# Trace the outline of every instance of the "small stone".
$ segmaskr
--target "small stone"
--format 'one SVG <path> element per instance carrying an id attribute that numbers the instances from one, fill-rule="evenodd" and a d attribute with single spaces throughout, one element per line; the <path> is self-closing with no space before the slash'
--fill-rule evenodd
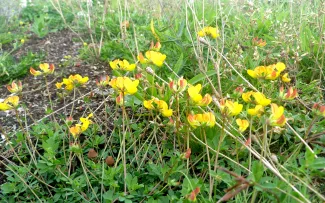
<path id="1" fill-rule="evenodd" d="M 98 154 L 94 149 L 90 149 L 88 153 L 88 158 L 92 159 L 97 157 L 98 155 Z"/>
<path id="2" fill-rule="evenodd" d="M 113 157 L 112 156 L 108 156 L 105 161 L 108 166 L 112 167 L 114 165 L 115 161 Z"/>

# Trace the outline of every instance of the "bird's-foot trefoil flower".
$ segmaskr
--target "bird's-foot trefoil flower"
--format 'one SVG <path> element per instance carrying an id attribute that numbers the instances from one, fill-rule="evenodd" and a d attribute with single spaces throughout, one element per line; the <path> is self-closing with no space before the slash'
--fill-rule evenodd
<path id="1" fill-rule="evenodd" d="M 197 195 L 200 193 L 200 189 L 201 188 L 197 187 L 187 196 L 188 201 L 192 202 L 196 202 L 197 201 L 197 197 L 196 199 Z"/>
<path id="2" fill-rule="evenodd" d="M 200 93 L 201 89 L 202 89 L 202 85 L 200 84 L 198 84 L 195 86 L 190 85 L 188 89 L 188 93 L 191 99 L 196 105 L 201 106 L 207 106 L 211 103 L 212 99 L 211 95 L 207 94 L 203 97 L 202 96 Z"/>
<path id="3" fill-rule="evenodd" d="M 269 80 L 274 80 L 278 78 L 282 71 L 286 68 L 284 63 L 280 62 L 276 63 L 278 64 L 274 64 L 267 66 L 259 66 L 257 67 L 253 70 L 247 70 L 248 75 L 249 75 L 253 78 L 257 78 Z"/>
<path id="4" fill-rule="evenodd" d="M 255 46 L 262 47 L 266 46 L 267 42 L 266 44 L 266 41 L 260 38 L 256 37 L 255 36 L 252 40 L 252 44 Z"/>
<path id="5" fill-rule="evenodd" d="M 4 111 L 13 109 L 17 107 L 19 103 L 19 97 L 17 96 L 11 96 L 7 98 L 2 102 L 0 102 L 0 111 Z"/>
<path id="6" fill-rule="evenodd" d="M 283 127 L 285 125 L 286 121 L 286 119 L 284 113 L 284 107 L 282 106 L 278 106 L 277 104 L 273 103 L 271 105 L 271 114 L 269 118 L 269 122 L 271 126 L 276 126 Z"/>
<path id="7" fill-rule="evenodd" d="M 72 134 L 75 139 L 83 132 L 87 130 L 90 124 L 92 124 L 92 121 L 90 119 L 93 115 L 92 113 L 90 114 L 86 117 L 87 118 L 81 117 L 80 120 L 81 123 L 76 124 L 76 125 L 69 128 L 70 133 Z"/>
<path id="8" fill-rule="evenodd" d="M 325 105 L 321 105 L 317 103 L 315 103 L 312 108 L 312 111 L 317 115 L 325 117 Z"/>
<path id="9" fill-rule="evenodd" d="M 116 60 L 109 62 L 110 66 L 113 70 L 117 70 L 132 71 L 136 68 L 136 65 L 135 64 L 131 64 L 126 60 L 125 59 L 123 60 L 116 59 Z"/>
<path id="10" fill-rule="evenodd" d="M 198 32 L 198 36 L 200 37 L 209 36 L 214 39 L 218 38 L 220 36 L 219 31 L 217 27 L 213 27 L 209 26 L 208 27 L 204 27 L 203 29 Z"/>
<path id="11" fill-rule="evenodd" d="M 249 122 L 247 120 L 241 119 L 237 118 L 239 119 L 236 119 L 236 124 L 239 126 L 239 130 L 240 132 L 244 132 L 249 126 Z"/>
<path id="12" fill-rule="evenodd" d="M 187 119 L 190 125 L 194 128 L 201 126 L 205 126 L 212 127 L 214 126 L 216 121 L 215 119 L 215 115 L 211 112 L 206 112 L 208 113 L 198 114 L 189 114 L 187 117 Z"/>
<path id="13" fill-rule="evenodd" d="M 172 116 L 173 112 L 173 110 L 169 108 L 167 103 L 163 100 L 159 100 L 159 99 L 154 97 L 150 100 L 144 100 L 143 103 L 144 107 L 148 109 L 149 110 L 153 110 L 155 109 L 159 111 L 164 117 L 168 117 Z"/>
<path id="14" fill-rule="evenodd" d="M 290 82 L 292 80 L 288 77 L 288 73 L 286 73 L 282 75 L 281 80 L 286 83 Z"/>
<path id="15" fill-rule="evenodd" d="M 266 98 L 266 96 L 262 93 L 258 92 L 254 92 L 253 94 L 254 100 L 256 104 L 264 106 L 268 106 L 271 102 L 271 100 Z"/>
<path id="16" fill-rule="evenodd" d="M 297 96 L 298 98 L 298 94 L 297 89 L 296 89 L 292 87 L 289 88 L 285 94 L 284 88 L 285 87 L 281 86 L 279 92 L 279 97 L 284 100 L 292 100 L 296 98 Z"/>
<path id="17" fill-rule="evenodd" d="M 139 80 L 132 80 L 128 77 L 116 77 L 118 78 L 113 78 L 109 83 L 109 84 L 111 87 L 119 92 L 121 92 L 125 95 L 131 95 L 136 93 L 137 91 L 137 87 L 139 84 Z"/>
<path id="18" fill-rule="evenodd" d="M 235 102 L 228 100 L 221 100 L 220 103 L 220 108 L 222 113 L 227 116 L 235 116 L 241 113 L 243 106 L 244 105 L 237 103 L 239 102 Z"/>
<path id="19" fill-rule="evenodd" d="M 30 73 L 35 76 L 45 75 L 52 74 L 53 74 L 53 73 L 55 69 L 55 68 L 54 64 L 42 63 L 44 64 L 40 64 L 39 67 L 40 71 L 35 70 L 34 68 L 30 67 Z"/>
<path id="20" fill-rule="evenodd" d="M 256 105 L 254 108 L 250 109 L 247 110 L 247 113 L 252 116 L 256 116 L 260 117 L 264 112 L 264 107 L 261 105 Z"/>
<path id="21" fill-rule="evenodd" d="M 142 53 L 139 54 L 137 58 L 141 64 L 146 64 L 150 63 L 155 65 L 159 67 L 161 67 L 163 64 L 166 58 L 166 55 L 156 51 L 147 51 L 145 54 L 145 58 Z"/>
<path id="22" fill-rule="evenodd" d="M 153 41 L 151 41 L 151 44 L 149 49 L 153 51 L 155 51 L 159 52 L 161 48 L 161 46 L 160 42 L 156 42 L 156 43 L 155 45 Z"/>
<path id="23" fill-rule="evenodd" d="M 74 89 L 76 87 L 82 86 L 86 84 L 88 82 L 89 78 L 87 77 L 82 77 L 81 75 L 77 74 L 75 75 L 70 75 L 69 78 L 64 78 L 62 82 L 60 83 L 56 83 L 56 87 L 59 89 L 63 88 L 63 84 L 65 90 L 70 91 Z"/>
<path id="24" fill-rule="evenodd" d="M 124 105 L 124 98 L 123 93 L 119 93 L 119 94 L 116 98 L 116 104 L 122 106 Z"/>
<path id="25" fill-rule="evenodd" d="M 175 92 L 179 93 L 185 91 L 187 87 L 187 80 L 182 77 L 177 80 L 179 81 L 173 81 L 175 80 L 170 81 L 169 84 L 170 89 L 174 91 Z"/>
<path id="26" fill-rule="evenodd" d="M 7 88 L 9 92 L 17 94 L 21 92 L 22 90 L 22 85 L 21 81 L 15 82 L 16 81 L 12 81 L 10 85 L 7 85 Z"/>
<path id="27" fill-rule="evenodd" d="M 99 80 L 96 80 L 96 85 L 100 88 L 104 88 L 108 86 L 109 84 L 110 78 L 107 74 L 106 76 L 100 76 Z"/>

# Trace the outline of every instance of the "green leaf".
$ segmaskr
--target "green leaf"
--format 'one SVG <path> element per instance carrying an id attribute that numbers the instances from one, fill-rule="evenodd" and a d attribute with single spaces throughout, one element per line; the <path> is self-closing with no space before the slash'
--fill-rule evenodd
<path id="1" fill-rule="evenodd" d="M 16 189 L 16 185 L 13 183 L 5 183 L 1 185 L 1 189 L 4 194 L 10 193 L 15 191 Z"/>
<path id="2" fill-rule="evenodd" d="M 105 192 L 103 195 L 104 200 L 107 200 L 112 201 L 114 198 L 113 194 L 113 190 L 108 190 L 110 191 Z"/>
<path id="3" fill-rule="evenodd" d="M 259 182 L 260 181 L 262 177 L 264 172 L 264 168 L 262 163 L 258 161 L 254 161 L 252 165 L 252 168 L 253 178 L 255 182 Z"/>
<path id="4" fill-rule="evenodd" d="M 325 158 L 323 157 L 318 157 L 318 158 L 314 160 L 310 165 L 309 163 L 309 168 L 316 170 L 325 169 Z"/>
<path id="5" fill-rule="evenodd" d="M 202 73 L 197 75 L 188 81 L 190 84 L 195 84 L 205 79 L 207 75 L 207 77 L 209 77 L 216 74 L 216 71 L 214 70 L 209 70 L 211 71 L 207 71 L 206 74 L 202 74 Z"/>
<path id="6" fill-rule="evenodd" d="M 182 52 L 178 60 L 174 66 L 174 71 L 177 75 L 178 74 L 183 66 L 183 54 Z M 176 75 L 174 74 L 173 73 L 171 78 L 174 79 L 176 78 Z"/>
<path id="7" fill-rule="evenodd" d="M 306 158 L 305 166 L 307 167 L 312 164 L 315 160 L 315 156 L 314 153 L 307 148 L 305 154 L 305 160 Z"/>

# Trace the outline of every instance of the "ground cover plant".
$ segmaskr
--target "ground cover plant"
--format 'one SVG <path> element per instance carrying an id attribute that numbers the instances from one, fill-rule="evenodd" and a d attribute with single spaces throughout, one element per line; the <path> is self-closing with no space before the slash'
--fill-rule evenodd
<path id="1" fill-rule="evenodd" d="M 0 202 L 247 202 L 325 202 L 325 153 L 324 49 L 325 4 L 321 1 L 303 1 L 298 3 L 290 1 L 251 1 L 247 2 L 227 1 L 163 1 L 155 2 L 143 0 L 127 1 L 72 1 L 49 0 L 45 1 L 34 1 L 21 11 L 20 15 L 3 19 L 0 37 L 1 48 L 0 63 L 1 88 L 0 113 L 1 152 L 0 157 Z"/>

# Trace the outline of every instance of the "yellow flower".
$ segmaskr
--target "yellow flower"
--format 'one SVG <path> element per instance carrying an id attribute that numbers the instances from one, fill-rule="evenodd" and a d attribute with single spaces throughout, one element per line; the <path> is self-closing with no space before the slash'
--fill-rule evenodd
<path id="1" fill-rule="evenodd" d="M 187 117 L 187 119 L 190 125 L 194 128 L 204 125 L 209 127 L 213 127 L 215 124 L 215 117 L 213 113 L 212 112 L 208 112 L 208 113 L 201 114 L 197 114 L 193 115 L 194 114 L 189 114 Z"/>
<path id="2" fill-rule="evenodd" d="M 113 70 L 117 70 L 132 71 L 136 68 L 136 65 L 134 64 L 128 64 L 130 63 L 126 60 L 125 59 L 122 61 L 118 59 L 115 60 L 110 62 L 109 61 L 110 66 Z"/>
<path id="3" fill-rule="evenodd" d="M 164 117 L 170 117 L 172 115 L 173 111 L 173 110 L 168 108 L 168 104 L 166 102 L 162 100 L 154 99 L 154 101 L 157 105 L 159 111 L 161 112 Z"/>
<path id="4" fill-rule="evenodd" d="M 43 70 L 41 71 L 36 71 L 34 68 L 30 67 L 30 73 L 35 76 L 44 75 L 52 74 L 53 73 L 55 69 L 54 64 L 43 63 L 45 64 L 40 64 L 39 67 L 40 70 Z"/>
<path id="5" fill-rule="evenodd" d="M 214 126 L 216 121 L 215 118 L 214 114 L 211 112 L 207 112 L 209 113 L 204 113 L 202 116 L 202 123 L 209 127 L 213 127 Z"/>
<path id="6" fill-rule="evenodd" d="M 56 83 L 56 87 L 59 89 L 61 89 L 64 84 L 67 91 L 70 91 L 77 87 L 81 86 L 88 82 L 89 78 L 87 77 L 82 77 L 81 75 L 77 74 L 75 75 L 70 75 L 69 78 L 64 78 L 62 82 L 60 83 Z"/>
<path id="7" fill-rule="evenodd" d="M 276 65 L 275 63 L 276 69 L 277 71 L 281 73 L 282 72 L 284 71 L 286 67 L 284 63 L 280 62 L 279 61 Z"/>
<path id="8" fill-rule="evenodd" d="M 269 105 L 271 102 L 271 100 L 266 98 L 264 94 L 259 92 L 255 92 L 254 91 L 253 96 L 255 100 L 256 104 L 260 105 L 265 106 Z"/>
<path id="9" fill-rule="evenodd" d="M 121 92 L 125 95 L 129 94 L 131 95 L 137 92 L 137 87 L 139 84 L 139 80 L 134 80 L 133 82 L 130 78 L 126 77 L 119 77 L 112 79 L 109 83 L 109 84 L 112 88 L 117 90 L 117 91 Z"/>
<path id="10" fill-rule="evenodd" d="M 190 125 L 194 128 L 195 128 L 201 125 L 199 121 L 197 119 L 197 113 L 196 115 L 190 114 L 187 116 L 187 119 Z"/>
<path id="11" fill-rule="evenodd" d="M 264 107 L 261 105 L 256 105 L 253 109 L 249 109 L 248 108 L 247 113 L 252 116 L 256 116 L 260 117 L 263 113 L 264 111 Z"/>
<path id="12" fill-rule="evenodd" d="M 281 78 L 282 81 L 286 83 L 290 82 L 292 80 L 288 77 L 288 73 L 285 73 Z"/>
<path id="13" fill-rule="evenodd" d="M 21 44 L 24 44 L 25 42 L 25 40 L 23 39 L 21 39 Z"/>
<path id="14" fill-rule="evenodd" d="M 242 132 L 244 132 L 249 126 L 249 122 L 247 120 L 243 120 L 238 118 L 237 120 L 236 118 L 236 122 L 239 127 L 239 131 Z"/>
<path id="15" fill-rule="evenodd" d="M 200 92 L 202 88 L 201 84 L 197 84 L 196 86 L 190 86 L 188 89 L 188 93 L 190 97 L 192 100 L 193 101 L 196 103 L 200 102 L 202 99 L 202 94 L 201 96 Z"/>
<path id="16" fill-rule="evenodd" d="M 81 117 L 80 120 L 81 124 L 77 124 L 74 126 L 69 128 L 70 133 L 72 134 L 75 139 L 76 139 L 78 135 L 79 135 L 83 132 L 87 130 L 90 124 L 92 124 L 92 121 L 88 119 L 90 118 L 94 115 L 92 113 L 90 114 L 85 118 Z"/>
<path id="17" fill-rule="evenodd" d="M 89 45 L 85 42 L 83 44 L 83 46 L 87 47 L 85 46 Z"/>
<path id="18" fill-rule="evenodd" d="M 163 64 L 166 58 L 166 55 L 156 51 L 147 51 L 145 54 L 146 57 L 149 61 L 150 62 L 159 67 L 161 67 Z"/>
<path id="19" fill-rule="evenodd" d="M 252 96 L 254 92 L 252 91 L 247 92 L 242 94 L 242 99 L 247 103 L 248 103 L 252 102 L 251 97 Z"/>
<path id="20" fill-rule="evenodd" d="M 82 133 L 81 128 L 79 124 L 76 125 L 69 128 L 70 133 L 72 134 L 75 139 L 78 138 L 76 137 Z"/>
<path id="21" fill-rule="evenodd" d="M 9 85 L 7 85 L 7 88 L 9 92 L 14 93 L 18 93 L 22 91 L 22 85 L 21 81 L 19 81 L 16 83 L 15 81 L 11 81 L 13 82 Z"/>
<path id="22" fill-rule="evenodd" d="M 210 27 L 205 27 L 201 30 L 198 33 L 198 34 L 200 37 L 209 36 L 213 38 L 214 39 L 215 39 L 220 36 L 219 33 L 218 28 L 216 27 L 212 27 L 208 26 Z"/>
<path id="23" fill-rule="evenodd" d="M 202 99 L 202 100 L 197 103 L 199 107 L 200 106 L 207 106 L 212 102 L 212 98 L 210 94 L 206 94 Z"/>
<path id="24" fill-rule="evenodd" d="M 243 105 L 238 103 L 239 102 L 233 102 L 229 100 L 224 101 L 226 102 L 221 102 L 221 109 L 222 113 L 223 113 L 229 116 L 234 116 L 238 115 L 242 111 Z"/>
<path id="25" fill-rule="evenodd" d="M 17 96 L 12 96 L 7 98 L 2 102 L 0 104 L 0 111 L 4 111 L 13 109 L 17 107 L 19 103 L 19 97 Z"/>
<path id="26" fill-rule="evenodd" d="M 164 117 L 168 117 L 172 116 L 173 112 L 173 110 L 171 109 L 162 109 L 161 112 Z"/>
<path id="27" fill-rule="evenodd" d="M 144 107 L 148 109 L 149 110 L 151 110 L 155 108 L 152 103 L 153 103 L 153 100 L 144 100 L 143 103 Z"/>
<path id="28" fill-rule="evenodd" d="M 188 93 L 192 101 L 199 106 L 207 106 L 211 103 L 212 99 L 211 95 L 207 94 L 203 97 L 202 96 L 200 93 L 201 89 L 202 89 L 202 85 L 201 84 L 198 84 L 195 86 L 190 85 L 189 89 L 188 87 Z"/>
<path id="29" fill-rule="evenodd" d="M 148 110 L 152 110 L 156 108 L 164 117 L 168 117 L 172 116 L 173 112 L 173 110 L 168 108 L 168 104 L 164 101 L 157 98 L 153 98 L 150 100 L 145 100 L 143 103 L 144 107 L 148 109 Z M 155 107 L 154 105 L 155 103 Z"/>
<path id="30" fill-rule="evenodd" d="M 253 78 L 261 78 L 269 80 L 274 80 L 279 77 L 279 76 L 284 69 L 286 68 L 284 63 L 280 62 L 279 63 L 270 65 L 268 66 L 259 66 L 257 67 L 253 70 L 247 70 L 248 75 L 249 75 Z"/>
<path id="31" fill-rule="evenodd" d="M 272 113 L 269 118 L 270 124 L 272 126 L 278 126 L 283 127 L 285 125 L 286 121 L 286 119 L 284 115 L 284 110 L 283 106 L 278 106 L 277 104 L 273 103 L 271 105 L 271 111 Z"/>
<path id="32" fill-rule="evenodd" d="M 88 119 L 94 116 L 93 115 L 92 113 L 90 114 L 85 118 L 81 117 L 80 120 L 82 123 L 81 128 L 82 132 L 86 131 L 91 123 L 92 123 L 91 120 Z"/>
<path id="33" fill-rule="evenodd" d="M 149 63 L 149 60 L 145 58 L 141 52 L 140 52 L 138 56 L 137 57 L 139 61 L 141 64 L 145 64 Z"/>

